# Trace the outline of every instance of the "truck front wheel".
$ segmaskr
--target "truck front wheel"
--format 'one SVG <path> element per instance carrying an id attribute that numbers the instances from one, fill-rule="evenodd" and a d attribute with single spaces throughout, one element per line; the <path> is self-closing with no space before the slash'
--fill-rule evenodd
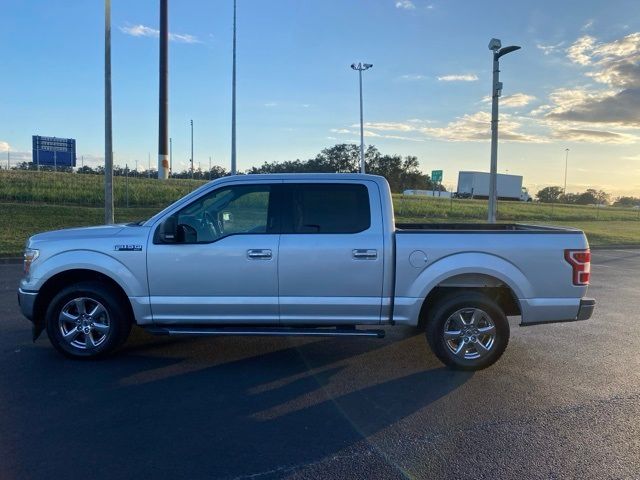
<path id="1" fill-rule="evenodd" d="M 489 297 L 481 293 L 460 291 L 444 297 L 429 309 L 426 327 L 427 340 L 434 354 L 447 366 L 463 370 L 479 370 L 490 366 L 500 358 L 507 346 L 510 333 L 508 321 L 502 309 Z"/>
<path id="2" fill-rule="evenodd" d="M 46 312 L 46 327 L 48 336 L 53 346 L 60 352 L 66 356 L 74 358 L 95 358 L 105 356 L 113 352 L 125 342 L 130 332 L 131 326 L 130 316 L 118 294 L 112 288 L 99 282 L 80 282 L 63 289 L 53 298 Z"/>

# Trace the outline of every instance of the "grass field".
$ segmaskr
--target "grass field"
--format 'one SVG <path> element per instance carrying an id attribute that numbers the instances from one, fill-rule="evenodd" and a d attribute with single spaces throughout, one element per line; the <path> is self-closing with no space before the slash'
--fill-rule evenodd
<path id="1" fill-rule="evenodd" d="M 103 201 L 102 176 L 60 173 L 1 171 L 0 176 L 0 256 L 16 256 L 21 254 L 26 238 L 34 233 L 61 228 L 102 224 L 104 211 L 98 207 Z M 572 226 L 583 229 L 587 234 L 592 245 L 640 244 L 640 210 L 620 208 L 513 202 L 499 202 L 498 221 Z M 167 182 L 145 179 L 129 179 L 128 188 L 124 177 L 115 177 L 114 182 L 117 223 L 148 218 L 168 204 L 201 185 L 203 182 L 171 179 Z M 484 222 L 487 215 L 487 201 L 454 200 L 394 194 L 394 205 L 397 222 Z M 130 207 L 126 209 L 127 192 Z"/>

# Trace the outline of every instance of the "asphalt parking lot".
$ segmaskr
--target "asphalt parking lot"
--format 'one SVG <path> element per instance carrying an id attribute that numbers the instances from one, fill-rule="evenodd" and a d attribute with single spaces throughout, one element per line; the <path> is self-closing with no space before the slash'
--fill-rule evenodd
<path id="1" fill-rule="evenodd" d="M 44 335 L 35 345 L 30 340 L 30 325 L 19 313 L 15 294 L 21 266 L 0 264 L 0 479 L 132 478 L 239 479 L 302 478 L 594 478 L 640 478 L 640 250 L 595 250 L 591 294 L 599 303 L 590 321 L 519 328 L 513 318 L 511 343 L 502 359 L 489 369 L 472 374 L 445 370 L 430 352 L 422 335 L 409 328 L 389 327 L 386 339 L 191 338 L 177 339 L 154 337 L 137 330 L 118 357 L 96 362 L 71 361 L 56 354 Z"/>

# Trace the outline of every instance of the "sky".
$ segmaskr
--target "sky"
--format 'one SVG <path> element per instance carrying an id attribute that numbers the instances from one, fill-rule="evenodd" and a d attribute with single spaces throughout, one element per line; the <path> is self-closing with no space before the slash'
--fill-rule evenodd
<path id="1" fill-rule="evenodd" d="M 375 65 L 363 74 L 364 92 L 365 142 L 385 153 L 417 156 L 422 170 L 444 169 L 444 186 L 455 186 L 459 170 L 489 171 L 490 154 L 491 37 L 501 38 L 503 46 L 520 45 L 522 49 L 501 58 L 499 172 L 524 175 L 524 184 L 534 191 L 549 185 L 563 185 L 566 152 L 569 148 L 567 191 L 601 188 L 615 195 L 640 195 L 640 4 L 635 0 L 587 0 L 492 2 L 465 0 L 238 0 L 238 89 L 237 112 L 238 164 L 240 171 L 267 161 L 307 159 L 335 143 L 359 143 L 358 75 L 349 66 L 356 61 Z M 10 149 L 12 162 L 31 159 L 32 134 L 76 138 L 78 159 L 92 166 L 104 161 L 104 1 L 70 0 L 47 2 L 32 0 L 0 0 L 0 165 L 6 166 L 6 151 Z M 169 0 L 170 45 L 169 50 L 169 111 L 174 170 L 186 169 L 190 155 L 190 119 L 194 121 L 194 166 L 206 169 L 209 163 L 230 167 L 232 0 Z M 159 0 L 112 0 L 112 63 L 114 163 L 142 169 L 157 164 Z"/>

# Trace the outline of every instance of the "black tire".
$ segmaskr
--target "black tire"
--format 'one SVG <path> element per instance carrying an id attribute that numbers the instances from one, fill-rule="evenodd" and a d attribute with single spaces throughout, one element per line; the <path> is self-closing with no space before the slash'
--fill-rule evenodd
<path id="1" fill-rule="evenodd" d="M 503 353 L 508 344 L 510 333 L 508 321 L 503 311 L 497 303 L 482 293 L 470 291 L 460 291 L 444 297 L 429 309 L 426 325 L 426 332 L 427 340 L 434 354 L 446 365 L 451 368 L 470 371 L 483 369 L 495 363 Z M 464 324 L 459 319 L 459 312 L 469 324 L 474 313 L 478 311 L 475 330 Z M 454 353 L 455 347 L 462 347 L 459 354 Z M 455 331 L 460 331 L 460 336 L 454 339 Z M 445 340 L 445 328 L 449 335 Z"/>
<path id="2" fill-rule="evenodd" d="M 53 298 L 48 307 L 46 314 L 46 327 L 48 336 L 52 344 L 59 352 L 68 357 L 78 359 L 93 359 L 108 356 L 117 350 L 128 338 L 132 324 L 131 315 L 126 307 L 121 294 L 108 285 L 100 282 L 79 282 L 63 289 Z M 95 318 L 83 316 L 81 312 L 92 313 L 86 310 L 97 311 Z M 84 328 L 89 328 L 89 335 L 84 333 Z M 65 340 L 64 333 L 68 334 L 69 340 Z M 59 319 L 64 316 L 65 320 L 61 322 Z M 103 308 L 94 309 L 98 305 Z M 63 315 L 63 308 L 67 315 Z M 84 320 L 85 325 L 81 325 Z"/>

